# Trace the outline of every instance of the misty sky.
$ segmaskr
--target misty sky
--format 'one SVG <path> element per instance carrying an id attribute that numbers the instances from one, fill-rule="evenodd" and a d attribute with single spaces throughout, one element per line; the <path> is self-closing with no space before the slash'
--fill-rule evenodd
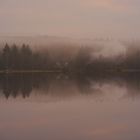
<path id="1" fill-rule="evenodd" d="M 118 37 L 116 38 L 124 37 L 135 38 L 140 36 L 140 0 L 0 0 L 0 34 L 3 35 L 52 35 L 56 36 L 81 37 L 88 38 L 97 37 Z"/>

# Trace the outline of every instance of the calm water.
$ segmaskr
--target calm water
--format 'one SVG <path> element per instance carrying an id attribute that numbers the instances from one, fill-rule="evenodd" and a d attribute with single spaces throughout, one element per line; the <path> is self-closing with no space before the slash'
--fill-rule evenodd
<path id="1" fill-rule="evenodd" d="M 37 75 L 1 75 L 0 80 L 0 140 L 94 140 L 140 140 L 140 83 L 140 79 L 137 75 L 111 76 L 84 76 L 86 75 L 78 76 L 70 76 L 61 74 L 59 75 Z"/>

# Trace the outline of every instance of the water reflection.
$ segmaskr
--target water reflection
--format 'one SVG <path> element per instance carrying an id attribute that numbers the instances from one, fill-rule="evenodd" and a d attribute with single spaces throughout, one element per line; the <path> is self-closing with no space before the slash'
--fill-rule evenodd
<path id="1" fill-rule="evenodd" d="M 139 140 L 140 138 L 139 132 L 140 126 L 140 120 L 139 122 L 140 115 L 139 108 L 140 104 L 139 100 L 140 90 L 140 75 L 133 73 L 113 73 L 87 74 L 82 73 L 78 74 L 30 74 L 10 74 L 0 75 L 0 140 L 14 140 L 16 139 L 23 140 L 27 139 L 32 140 L 59 140 L 57 139 L 64 140 L 113 140 Z"/>
<path id="2" fill-rule="evenodd" d="M 136 73 L 108 73 L 104 74 L 100 73 L 101 74 L 91 74 L 93 75 L 87 74 L 74 74 L 76 75 L 70 74 L 8 74 L 4 74 L 0 76 L 0 92 L 2 98 L 3 96 L 7 99 L 10 97 L 17 98 L 15 97 L 21 96 L 24 98 L 29 98 L 36 91 L 40 91 L 36 93 L 38 93 L 41 97 L 41 94 L 46 95 L 50 95 L 54 97 L 60 97 L 58 96 L 65 97 L 69 97 L 74 96 L 78 93 L 80 95 L 95 95 L 102 96 L 104 93 L 104 87 L 107 85 L 113 86 L 125 89 L 126 93 L 125 97 L 136 98 L 140 95 L 140 74 Z"/>

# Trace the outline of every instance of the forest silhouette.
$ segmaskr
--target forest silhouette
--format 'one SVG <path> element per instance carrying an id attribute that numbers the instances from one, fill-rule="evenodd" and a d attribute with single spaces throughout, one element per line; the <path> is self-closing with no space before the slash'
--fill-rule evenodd
<path id="1" fill-rule="evenodd" d="M 102 55 L 98 56 L 99 57 L 95 56 L 94 57 L 95 51 L 92 47 L 80 47 L 74 56 L 70 54 L 67 55 L 67 54 L 69 50 L 67 50 L 67 52 L 58 53 L 58 57 L 54 57 L 54 55 L 50 54 L 49 50 L 39 51 L 31 49 L 32 48 L 28 45 L 24 44 L 21 46 L 17 46 L 16 44 L 9 46 L 7 43 L 0 51 L 0 69 L 1 73 L 20 72 L 56 72 L 79 73 L 95 73 L 104 72 L 102 73 L 109 72 L 139 72 L 140 70 L 140 50 L 137 44 L 135 45 L 129 44 L 126 50 L 125 54 L 121 54 L 113 57 L 106 57 Z"/>

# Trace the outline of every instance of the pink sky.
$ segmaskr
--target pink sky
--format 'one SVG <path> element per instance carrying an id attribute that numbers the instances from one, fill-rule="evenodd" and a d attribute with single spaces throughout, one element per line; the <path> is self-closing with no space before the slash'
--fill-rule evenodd
<path id="1" fill-rule="evenodd" d="M 123 37 L 138 38 L 140 35 L 140 31 L 139 27 L 140 23 L 140 0 L 24 0 L 26 1 L 20 0 L 0 0 L 0 20 L 1 18 L 0 27 L 0 33 L 7 35 L 30 35 L 28 34 L 37 35 L 54 35 L 59 36 L 82 37 L 87 38 L 98 37 L 115 37 L 119 38 Z"/>

